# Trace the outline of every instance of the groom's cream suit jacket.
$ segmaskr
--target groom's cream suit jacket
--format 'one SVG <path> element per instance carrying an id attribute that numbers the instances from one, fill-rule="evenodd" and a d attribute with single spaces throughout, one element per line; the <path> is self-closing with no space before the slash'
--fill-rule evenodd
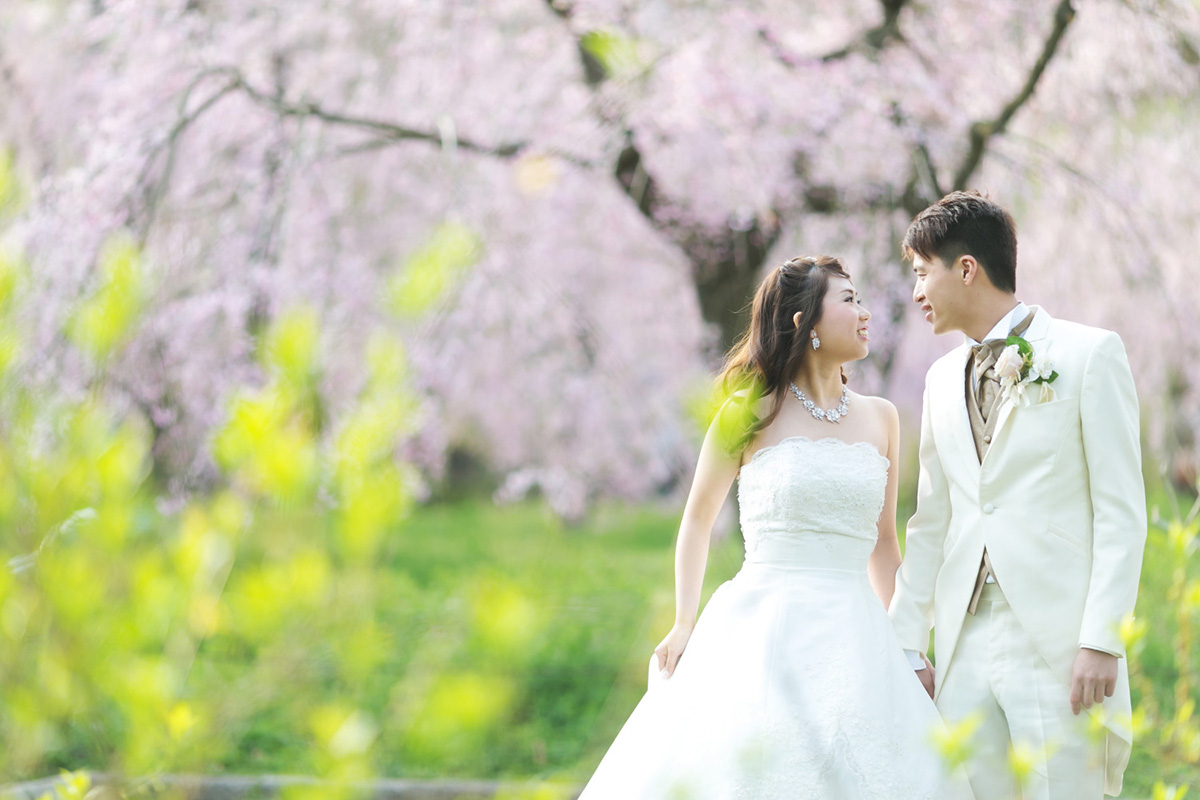
<path id="1" fill-rule="evenodd" d="M 1106 791 L 1116 794 L 1131 747 L 1129 682 L 1119 622 L 1134 609 L 1146 532 L 1145 496 L 1141 468 L 1138 402 L 1124 347 L 1116 333 L 1051 318 L 1043 309 L 1031 306 L 1037 312 L 1025 336 L 1038 356 L 1049 356 L 1057 373 L 1052 401 L 1033 403 L 1019 408 L 1003 398 L 993 413 L 999 415 L 991 443 L 981 463 L 976 452 L 966 405 L 965 372 L 971 350 L 965 343 L 934 363 L 927 374 L 922 417 L 917 510 L 907 526 L 906 550 L 889 613 L 903 648 L 925 652 L 932 624 L 936 634 L 937 691 L 954 667 L 955 650 L 986 546 L 996 579 L 1013 611 L 1055 673 L 1069 687 L 1075 658 L 1081 644 L 1121 656 L 1116 694 L 1102 703 L 1106 721 Z"/>

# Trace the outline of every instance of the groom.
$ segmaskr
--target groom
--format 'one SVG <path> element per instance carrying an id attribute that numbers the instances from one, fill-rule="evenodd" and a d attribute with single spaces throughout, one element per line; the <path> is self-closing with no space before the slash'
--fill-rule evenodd
<path id="1" fill-rule="evenodd" d="M 913 297 L 936 333 L 961 332 L 968 340 L 933 364 L 927 375 L 923 406 L 917 510 L 907 526 L 907 546 L 890 611 L 896 632 L 947 723 L 978 720 L 966 769 L 978 800 L 1008 800 L 1020 796 L 1050 800 L 1086 800 L 1119 793 L 1132 742 L 1128 671 L 1118 625 L 1134 609 L 1146 531 L 1145 502 L 1140 463 L 1138 401 L 1123 344 L 1115 333 L 1053 318 L 1040 307 L 1023 305 L 1015 296 L 1016 232 L 1010 214 L 978 193 L 954 192 L 916 216 L 902 243 L 916 277 Z M 1019 787 L 1008 757 L 1013 750 L 1032 756 L 1032 768 Z M 931 623 L 936 633 L 937 682 L 921 656 L 928 646 Z M 1027 343 L 1008 348 L 1008 336 L 1018 335 Z"/>

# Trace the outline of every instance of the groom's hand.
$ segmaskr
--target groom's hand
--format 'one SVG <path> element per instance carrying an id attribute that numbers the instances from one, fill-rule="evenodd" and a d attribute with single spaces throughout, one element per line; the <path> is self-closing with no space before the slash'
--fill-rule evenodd
<path id="1" fill-rule="evenodd" d="M 1070 698 L 1073 714 L 1078 715 L 1083 708 L 1089 708 L 1093 705 L 1102 703 L 1105 697 L 1111 697 L 1115 690 L 1118 671 L 1118 658 L 1110 654 L 1086 648 L 1081 648 L 1074 662 Z"/>

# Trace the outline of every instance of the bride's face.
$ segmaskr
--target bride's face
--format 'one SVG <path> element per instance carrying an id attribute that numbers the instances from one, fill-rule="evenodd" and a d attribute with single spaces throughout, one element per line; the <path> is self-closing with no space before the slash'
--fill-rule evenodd
<path id="1" fill-rule="evenodd" d="M 821 342 L 820 350 L 826 357 L 835 357 L 844 362 L 862 359 L 869 353 L 868 321 L 871 315 L 863 305 L 851 281 L 841 277 L 831 277 L 823 303 L 822 316 L 814 329 Z"/>

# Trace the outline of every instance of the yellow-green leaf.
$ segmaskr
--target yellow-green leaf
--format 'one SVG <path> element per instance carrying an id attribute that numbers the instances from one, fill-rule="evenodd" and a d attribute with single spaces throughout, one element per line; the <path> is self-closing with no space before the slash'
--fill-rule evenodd
<path id="1" fill-rule="evenodd" d="M 482 252 L 482 242 L 467 226 L 454 222 L 447 222 L 440 225 L 425 243 L 408 258 L 399 273 L 389 282 L 388 293 L 389 305 L 393 312 L 402 317 L 410 317 L 426 312 L 452 288 L 464 272 L 477 262 Z"/>

